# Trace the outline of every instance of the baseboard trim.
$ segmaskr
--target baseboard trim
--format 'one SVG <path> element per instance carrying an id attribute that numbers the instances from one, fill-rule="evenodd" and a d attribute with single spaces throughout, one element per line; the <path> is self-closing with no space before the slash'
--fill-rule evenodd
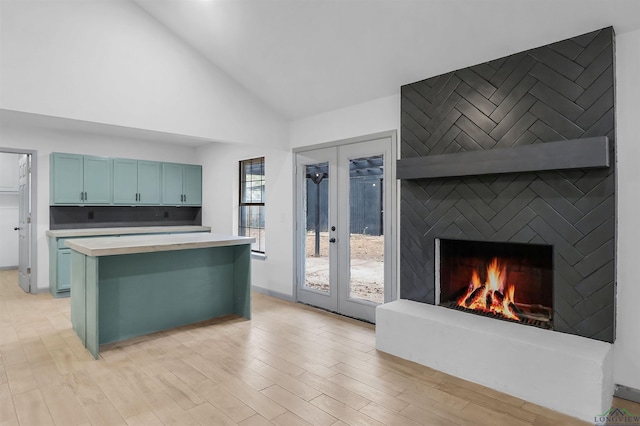
<path id="1" fill-rule="evenodd" d="M 252 286 L 251 289 L 256 292 L 287 301 L 291 302 L 295 302 L 293 296 L 289 295 L 279 292 L 264 288 L 255 286 Z"/>
<path id="2" fill-rule="evenodd" d="M 614 396 L 627 400 L 638 403 L 640 403 L 640 390 L 622 385 L 616 383 L 614 390 Z"/>
<path id="3" fill-rule="evenodd" d="M 18 266 L 2 266 L 1 265 L 0 270 L 17 270 L 18 268 Z"/>

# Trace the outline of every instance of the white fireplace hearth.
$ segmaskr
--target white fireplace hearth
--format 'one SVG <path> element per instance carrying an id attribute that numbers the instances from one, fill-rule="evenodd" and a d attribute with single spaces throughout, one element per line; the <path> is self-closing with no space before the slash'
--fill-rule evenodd
<path id="1" fill-rule="evenodd" d="M 593 421 L 594 416 L 607 410 L 611 405 L 614 388 L 613 373 L 613 345 L 600 341 L 493 319 L 409 300 L 399 300 L 376 307 L 376 349 L 491 388 L 586 421 Z"/>

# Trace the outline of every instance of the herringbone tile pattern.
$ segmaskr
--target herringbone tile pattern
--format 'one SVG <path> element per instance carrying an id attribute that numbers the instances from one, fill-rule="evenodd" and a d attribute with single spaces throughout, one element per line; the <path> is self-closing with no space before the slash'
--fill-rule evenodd
<path id="1" fill-rule="evenodd" d="M 459 178 L 403 181 L 401 195 L 401 297 L 434 304 L 434 238 L 543 243 L 554 246 L 554 326 L 556 330 L 613 342 L 614 298 L 615 200 L 615 166 L 608 169 L 560 171 Z M 402 87 L 402 112 L 401 153 L 404 158 L 550 142 L 606 135 L 610 138 L 613 159 L 614 140 L 613 30 L 608 28 L 557 43 L 439 76 Z"/>

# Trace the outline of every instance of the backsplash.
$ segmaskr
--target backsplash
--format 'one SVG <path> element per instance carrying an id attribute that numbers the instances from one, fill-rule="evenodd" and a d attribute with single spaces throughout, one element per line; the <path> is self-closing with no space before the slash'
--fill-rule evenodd
<path id="1" fill-rule="evenodd" d="M 75 206 L 50 206 L 50 230 L 65 229 L 146 226 L 202 226 L 202 207 L 146 206 L 87 206 L 83 207 Z"/>

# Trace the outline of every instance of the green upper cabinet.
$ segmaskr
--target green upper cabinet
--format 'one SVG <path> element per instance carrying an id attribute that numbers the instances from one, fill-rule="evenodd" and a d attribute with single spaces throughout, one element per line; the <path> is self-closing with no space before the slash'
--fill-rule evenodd
<path id="1" fill-rule="evenodd" d="M 117 158 L 113 162 L 113 191 L 114 196 L 113 201 L 116 204 L 129 204 L 127 205 L 137 204 L 137 190 L 138 160 L 121 159 Z"/>
<path id="2" fill-rule="evenodd" d="M 84 156 L 84 204 L 110 204 L 112 201 L 112 181 L 111 177 L 112 167 L 112 160 L 108 158 L 92 157 Z"/>
<path id="3" fill-rule="evenodd" d="M 111 204 L 111 159 L 107 158 L 85 156 L 73 154 L 53 153 L 51 157 L 51 204 Z"/>
<path id="4" fill-rule="evenodd" d="M 163 169 L 162 177 L 163 187 L 163 205 L 188 205 L 199 206 L 202 202 L 202 167 L 197 165 L 189 165 L 170 163 L 163 163 L 162 167 Z"/>
<path id="5" fill-rule="evenodd" d="M 83 174 L 84 166 L 84 157 L 80 155 L 55 153 L 50 156 L 51 164 L 51 204 L 82 204 L 84 196 Z"/>
<path id="6" fill-rule="evenodd" d="M 161 202 L 161 186 L 162 164 L 158 162 L 144 161 L 138 161 L 138 191 L 139 195 L 138 200 L 140 204 L 147 205 L 159 205 Z"/>
<path id="7" fill-rule="evenodd" d="M 171 163 L 163 163 L 162 167 L 163 169 L 162 177 L 163 189 L 163 195 L 162 202 L 166 205 L 181 205 L 183 202 L 183 165 Z"/>
<path id="8" fill-rule="evenodd" d="M 52 153 L 50 159 L 51 205 L 102 205 L 106 204 L 127 205 L 147 205 L 202 206 L 202 166 L 116 158 L 116 159 L 61 153 Z"/>
<path id="9" fill-rule="evenodd" d="M 161 181 L 162 163 L 156 162 L 125 159 L 113 159 L 114 204 L 141 205 L 159 205 L 161 202 Z"/>
<path id="10" fill-rule="evenodd" d="M 184 199 L 184 204 L 198 206 L 202 204 L 202 167 L 197 165 L 185 165 L 183 168 L 183 177 Z"/>

